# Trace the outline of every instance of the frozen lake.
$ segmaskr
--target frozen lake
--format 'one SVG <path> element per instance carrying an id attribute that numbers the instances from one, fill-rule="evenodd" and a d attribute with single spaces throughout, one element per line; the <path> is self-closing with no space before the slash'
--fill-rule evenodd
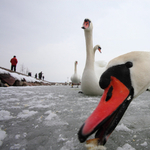
<path id="1" fill-rule="evenodd" d="M 68 86 L 40 86 L 38 87 L 14 87 L 0 88 L 0 149 L 3 150 L 86 150 L 85 146 L 84 148 L 85 143 L 79 143 L 77 136 L 77 132 L 83 123 L 96 107 L 99 102 L 100 97 L 92 97 L 77 93 L 81 89 L 75 88 L 71 88 Z M 140 96 L 132 101 L 121 121 L 109 138 L 105 146 L 109 150 L 150 150 L 150 92 L 146 91 Z"/>

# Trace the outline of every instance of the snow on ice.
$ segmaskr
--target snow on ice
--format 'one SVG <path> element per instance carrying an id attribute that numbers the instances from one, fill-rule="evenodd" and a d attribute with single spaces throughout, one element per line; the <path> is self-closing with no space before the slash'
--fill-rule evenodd
<path id="1" fill-rule="evenodd" d="M 40 82 L 40 80 L 37 80 L 37 79 L 30 76 L 27 76 L 13 72 L 10 72 L 6 70 L 0 68 L 0 73 L 3 74 L 9 74 L 13 77 L 18 80 L 23 80 L 24 79 L 28 82 Z M 41 82 L 45 82 L 47 81 L 43 81 Z"/>

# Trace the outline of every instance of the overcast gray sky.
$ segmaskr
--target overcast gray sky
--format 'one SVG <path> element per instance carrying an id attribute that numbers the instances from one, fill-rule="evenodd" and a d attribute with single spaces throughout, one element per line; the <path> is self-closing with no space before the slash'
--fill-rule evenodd
<path id="1" fill-rule="evenodd" d="M 70 78 L 74 71 L 74 62 L 78 60 L 77 72 L 81 77 L 84 68 L 86 55 L 84 31 L 81 27 L 85 18 L 91 19 L 93 26 L 93 45 L 99 44 L 102 48 L 102 53 L 96 52 L 96 60 L 104 60 L 108 61 L 117 56 L 132 51 L 150 51 L 150 0 L 28 0 L 0 0 L 0 67 L 10 68 L 10 60 L 15 54 L 18 60 L 17 71 L 21 71 L 21 66 L 23 66 L 29 70 L 33 76 L 41 71 L 44 72 L 45 80 L 63 82 L 67 81 L 67 78 Z"/>

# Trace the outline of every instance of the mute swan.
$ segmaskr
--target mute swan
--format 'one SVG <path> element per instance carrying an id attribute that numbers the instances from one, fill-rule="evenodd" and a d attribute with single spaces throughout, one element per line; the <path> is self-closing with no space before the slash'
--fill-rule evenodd
<path id="1" fill-rule="evenodd" d="M 89 19 L 85 19 L 82 28 L 84 29 L 86 45 L 86 62 L 84 70 L 82 76 L 81 85 L 81 89 L 84 94 L 89 95 L 102 95 L 104 90 L 99 87 L 99 79 L 102 73 L 104 72 L 106 63 L 103 61 L 100 62 L 100 61 L 95 64 L 95 52 L 97 48 L 98 50 L 98 45 L 95 46 L 93 51 L 93 35 L 92 37 L 93 31 L 93 27 L 92 23 Z"/>
<path id="2" fill-rule="evenodd" d="M 77 88 L 80 83 L 80 77 L 77 73 L 77 66 L 78 62 L 76 60 L 75 62 L 74 73 L 71 77 L 72 85 L 73 88 L 73 85 L 77 85 Z"/>
<path id="3" fill-rule="evenodd" d="M 107 141 L 110 135 L 118 124 L 129 105 L 132 100 L 144 92 L 150 85 L 150 64 L 149 66 L 150 58 L 150 52 L 136 51 L 135 51 L 120 56 L 115 58 L 109 62 L 107 66 L 107 70 L 103 73 L 100 79 L 99 83 L 102 89 L 104 89 L 104 92 L 98 105 L 94 111 L 85 122 L 81 127 L 78 133 L 78 137 L 80 142 L 84 142 L 89 136 L 95 132 L 96 132 L 95 137 L 96 138 L 98 138 L 99 144 L 104 145 Z"/>

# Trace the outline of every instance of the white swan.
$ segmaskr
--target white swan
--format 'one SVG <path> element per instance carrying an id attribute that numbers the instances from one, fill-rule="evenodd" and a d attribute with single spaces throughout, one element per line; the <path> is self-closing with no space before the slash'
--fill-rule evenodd
<path id="1" fill-rule="evenodd" d="M 74 73 L 71 77 L 72 85 L 73 88 L 73 85 L 77 85 L 77 88 L 79 84 L 80 85 L 81 80 L 79 75 L 77 73 L 77 65 L 78 63 L 79 62 L 75 61 Z"/>
<path id="2" fill-rule="evenodd" d="M 81 85 L 81 89 L 84 94 L 89 95 L 101 95 L 103 94 L 103 90 L 99 87 L 99 80 L 102 73 L 104 72 L 105 68 L 106 62 L 102 61 L 100 61 L 95 64 L 95 52 L 99 45 L 95 46 L 93 51 L 93 35 L 92 37 L 93 31 L 93 27 L 92 23 L 89 19 L 85 19 L 82 28 L 84 29 L 86 45 L 86 62 L 84 70 L 82 76 Z"/>
<path id="3" fill-rule="evenodd" d="M 80 129 L 78 133 L 78 137 L 80 141 L 80 142 L 84 142 L 89 136 L 95 132 L 96 132 L 95 137 L 96 138 L 98 138 L 99 144 L 104 145 L 107 141 L 110 135 L 118 124 L 129 105 L 131 101 L 145 91 L 150 85 L 150 64 L 149 66 L 150 58 L 150 52 L 136 51 L 135 52 L 131 52 L 120 56 L 115 58 L 109 62 L 107 66 L 107 70 L 102 74 L 99 84 L 104 90 L 104 92 L 99 103 L 97 107 L 94 111 L 85 122 Z"/>

